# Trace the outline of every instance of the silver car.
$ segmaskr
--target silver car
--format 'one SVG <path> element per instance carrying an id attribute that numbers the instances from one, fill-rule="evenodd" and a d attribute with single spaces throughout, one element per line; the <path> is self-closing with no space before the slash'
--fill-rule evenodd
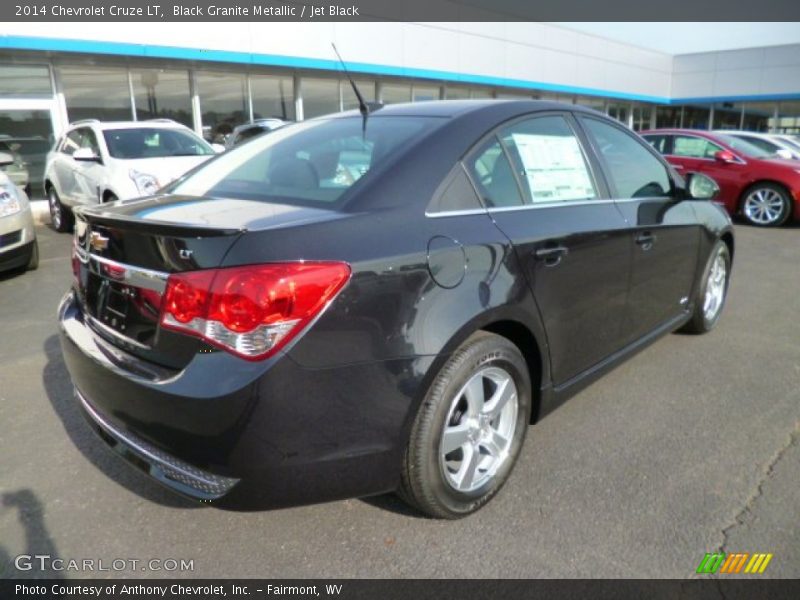
<path id="1" fill-rule="evenodd" d="M 4 172 L 0 171 L 0 271 L 21 268 L 32 270 L 38 268 L 39 256 L 38 244 L 36 239 L 32 214 L 27 196 L 24 191 L 11 182 Z M 0 167 L 14 163 L 14 157 L 6 153 L 0 153 Z"/>

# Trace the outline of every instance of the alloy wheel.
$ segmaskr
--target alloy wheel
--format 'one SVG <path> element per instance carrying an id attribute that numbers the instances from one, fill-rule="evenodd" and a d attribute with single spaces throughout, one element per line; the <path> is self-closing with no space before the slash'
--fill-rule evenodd
<path id="1" fill-rule="evenodd" d="M 484 368 L 474 374 L 453 398 L 443 432 L 440 447 L 440 464 L 448 485 L 460 492 L 471 492 L 483 486 L 490 481 L 509 457 L 509 452 L 517 424 L 518 402 L 518 391 L 512 375 L 500 367 L 493 366 Z"/>
<path id="2" fill-rule="evenodd" d="M 744 212 L 747 218 L 752 222 L 761 225 L 770 225 L 778 222 L 784 211 L 784 199 L 778 191 L 768 188 L 757 188 L 748 194 L 744 203 Z"/>
<path id="3" fill-rule="evenodd" d="M 722 253 L 717 253 L 711 268 L 709 272 L 703 306 L 703 313 L 706 320 L 711 321 L 718 315 L 723 303 L 726 289 L 727 277 L 727 265 L 724 257 Z"/>
<path id="4" fill-rule="evenodd" d="M 48 196 L 51 219 L 54 229 L 60 230 L 61 228 L 63 215 L 62 214 L 62 209 L 60 203 L 54 190 L 51 189 Z"/>

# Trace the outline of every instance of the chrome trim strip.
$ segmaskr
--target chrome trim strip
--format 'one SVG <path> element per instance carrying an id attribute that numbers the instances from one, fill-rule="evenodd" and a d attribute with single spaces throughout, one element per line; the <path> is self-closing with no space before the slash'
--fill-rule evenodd
<path id="1" fill-rule="evenodd" d="M 494 207 L 482 209 L 476 209 L 445 211 L 433 213 L 425 213 L 425 217 L 434 218 L 483 214 L 491 214 L 497 212 L 509 212 L 536 209 L 556 208 L 574 206 L 617 204 L 640 202 L 652 200 L 664 200 L 668 197 L 657 197 L 655 198 L 600 199 L 574 201 L 542 202 L 535 204 L 531 204 L 503 207 Z"/>
<path id="2" fill-rule="evenodd" d="M 148 289 L 163 294 L 166 289 L 166 283 L 170 274 L 141 267 L 130 265 L 92 254 L 75 244 L 76 254 L 81 262 L 90 266 L 97 275 L 108 277 L 102 273 L 99 265 L 105 265 L 109 267 L 124 271 L 123 277 L 119 279 L 108 278 L 133 287 Z"/>

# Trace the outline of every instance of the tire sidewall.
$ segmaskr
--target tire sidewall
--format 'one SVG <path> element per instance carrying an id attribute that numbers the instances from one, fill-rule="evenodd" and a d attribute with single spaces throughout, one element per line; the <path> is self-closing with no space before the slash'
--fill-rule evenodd
<path id="1" fill-rule="evenodd" d="M 700 288 L 700 294 L 698 298 L 698 308 L 703 325 L 704 330 L 709 331 L 715 327 L 721 317 L 727 301 L 731 270 L 731 258 L 727 245 L 719 239 L 713 248 L 704 270 Z M 722 301 L 716 313 L 712 319 L 707 319 L 703 309 L 710 274 L 714 263 L 716 259 L 721 253 L 725 262 L 726 274 L 725 283 Z"/>
<path id="2" fill-rule="evenodd" d="M 514 346 L 502 338 L 491 336 L 471 347 L 453 372 L 445 366 L 432 387 L 425 402 L 436 402 L 432 418 L 427 422 L 425 457 L 422 476 L 430 493 L 440 507 L 453 516 L 462 516 L 473 512 L 486 503 L 497 493 L 507 479 L 520 453 L 530 419 L 531 407 L 531 384 L 526 363 Z M 517 389 L 518 402 L 517 419 L 508 457 L 494 476 L 482 486 L 470 492 L 461 492 L 451 487 L 442 468 L 439 455 L 445 421 L 449 414 L 453 398 L 476 372 L 488 366 L 496 366 L 508 372 L 512 377 Z M 445 383 L 440 379 L 451 375 Z M 498 343 L 499 339 L 506 343 Z"/>

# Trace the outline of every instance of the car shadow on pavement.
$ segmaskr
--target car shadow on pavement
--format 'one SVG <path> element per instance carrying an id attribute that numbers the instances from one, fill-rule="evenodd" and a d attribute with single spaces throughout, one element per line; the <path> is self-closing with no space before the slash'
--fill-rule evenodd
<path id="1" fill-rule="evenodd" d="M 391 493 L 360 498 L 361 501 L 376 508 L 394 513 L 405 517 L 409 517 L 421 519 L 429 519 L 431 518 L 411 507 L 395 494 Z"/>
<path id="2" fill-rule="evenodd" d="M 0 543 L 0 579 L 45 577 L 53 580 L 63 579 L 61 572 L 53 569 L 50 563 L 46 562 L 44 568 L 34 556 L 46 556 L 50 558 L 58 558 L 59 554 L 44 522 L 44 507 L 33 491 L 29 489 L 22 489 L 14 491 L 3 492 L 0 498 L 0 511 L 11 510 L 16 510 L 18 520 L 24 531 L 25 549 L 14 557 L 8 548 Z M 24 557 L 20 562 L 20 570 L 16 566 L 16 557 Z"/>
<path id="3" fill-rule="evenodd" d="M 200 505 L 183 498 L 167 490 L 126 464 L 123 459 L 110 451 L 88 425 L 74 397 L 72 383 L 64 362 L 59 341 L 57 335 L 52 335 L 45 341 L 44 350 L 47 360 L 43 373 L 44 388 L 56 414 L 60 419 L 73 445 L 97 468 L 118 484 L 147 500 L 173 508 L 200 508 Z"/>

